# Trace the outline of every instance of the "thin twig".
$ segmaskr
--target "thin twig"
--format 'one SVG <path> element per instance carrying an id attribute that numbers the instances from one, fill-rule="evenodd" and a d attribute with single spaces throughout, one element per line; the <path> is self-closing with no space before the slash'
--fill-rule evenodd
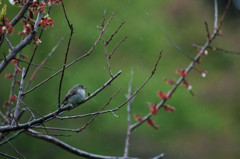
<path id="1" fill-rule="evenodd" d="M 60 136 L 69 137 L 73 135 L 68 135 L 60 134 L 56 134 L 44 133 L 38 132 L 38 135 L 42 135 L 55 136 Z M 46 130 L 45 128 L 44 130 Z"/>
<path id="2" fill-rule="evenodd" d="M 161 154 L 152 158 L 153 159 L 162 159 L 164 157 L 164 153 L 161 153 Z"/>
<path id="3" fill-rule="evenodd" d="M 76 132 L 77 129 L 72 129 L 64 128 L 50 127 L 34 126 L 36 127 L 32 127 L 32 129 L 41 129 L 54 130 L 63 131 L 67 131 Z"/>
<path id="4" fill-rule="evenodd" d="M 7 142 L 14 151 L 25 159 L 27 158 L 17 150 L 15 146 L 14 148 L 14 144 L 13 146 L 9 140 L 7 140 Z M 6 138 L 5 134 L 4 137 Z"/>
<path id="5" fill-rule="evenodd" d="M 80 115 L 68 116 L 64 116 L 62 117 L 58 116 L 55 118 L 63 120 L 66 119 L 72 119 L 83 118 L 88 116 L 92 116 L 97 114 L 101 115 L 99 114 L 112 113 L 118 110 L 118 107 L 115 108 L 103 111 L 99 111 L 85 114 Z"/>
<path id="6" fill-rule="evenodd" d="M 24 131 L 26 130 L 21 130 L 19 131 L 10 137 L 9 137 L 0 143 L 0 147 L 1 146 L 9 141 L 13 139 L 19 135 Z"/>
<path id="7" fill-rule="evenodd" d="M 123 157 L 127 159 L 129 156 L 129 148 L 130 144 L 131 128 L 130 130 L 131 124 L 131 104 L 133 101 L 133 99 L 129 101 L 128 104 L 127 108 L 128 118 L 128 125 L 126 137 L 125 144 L 124 154 Z M 132 93 L 132 86 L 133 76 L 133 72 L 130 74 L 132 75 L 131 79 L 129 83 L 128 94 L 126 95 L 127 99 L 131 97 Z"/>
<path id="8" fill-rule="evenodd" d="M 4 37 L 10 49 L 13 49 L 13 46 L 5 34 Z"/>
<path id="9" fill-rule="evenodd" d="M 113 76 L 112 73 L 110 64 L 107 51 L 107 45 L 105 43 L 104 33 L 102 38 L 104 45 L 104 50 L 106 59 L 107 65 L 109 71 L 109 75 L 112 77 Z"/>
<path id="10" fill-rule="evenodd" d="M 43 115 L 42 115 L 31 107 L 26 104 L 21 100 L 21 102 L 30 112 L 34 121 L 35 117 L 35 116 L 33 112 L 34 112 L 40 116 L 41 117 L 43 117 Z"/>
<path id="11" fill-rule="evenodd" d="M 65 57 L 63 67 L 61 73 L 60 81 L 59 83 L 58 98 L 58 108 L 60 108 L 61 102 L 61 91 L 63 79 L 66 66 L 67 59 L 68 55 L 71 42 L 73 33 L 73 24 L 71 24 L 68 18 L 64 5 L 63 1 L 61 2 L 65 18 L 68 24 L 68 26 L 70 30 L 70 34 L 68 42 L 67 49 L 65 55 Z"/>
<path id="12" fill-rule="evenodd" d="M 125 21 L 123 21 L 117 29 L 111 36 L 107 42 L 104 44 L 106 45 L 110 44 L 109 43 L 118 32 L 123 25 L 124 23 L 125 25 Z"/>
<path id="13" fill-rule="evenodd" d="M 232 0 L 228 0 L 228 2 L 226 6 L 225 10 L 221 18 L 220 19 L 218 27 L 218 30 L 220 30 L 224 19 L 228 11 L 231 4 Z"/>
<path id="14" fill-rule="evenodd" d="M 210 45 L 207 47 L 213 50 L 219 51 L 231 54 L 240 55 L 240 52 L 239 52 L 228 50 L 221 48 Z"/>
<path id="15" fill-rule="evenodd" d="M 26 61 L 22 60 L 18 58 L 12 58 L 20 62 L 27 63 L 25 64 L 30 64 L 34 66 L 35 66 L 46 69 L 53 70 L 56 68 L 52 68 L 47 66 L 42 66 L 38 64 L 32 63 L 30 63 Z M 0 60 L 5 60 L 2 58 L 0 58 Z"/>
<path id="16" fill-rule="evenodd" d="M 58 98 L 58 108 L 60 108 L 61 102 L 61 91 L 63 79 L 66 66 L 66 64 L 68 56 L 70 46 L 72 38 L 73 32 L 73 27 L 71 23 L 70 27 L 70 31 L 71 30 L 68 42 L 67 48 L 66 50 L 64 62 L 61 74 L 60 82 L 59 83 Z M 67 18 L 68 24 L 69 22 Z M 62 4 L 63 6 L 63 3 Z"/>
<path id="17" fill-rule="evenodd" d="M 60 45 L 64 39 L 64 37 L 62 37 L 58 43 L 57 43 L 55 47 L 53 47 L 53 49 L 51 51 L 40 64 L 35 70 L 28 82 L 26 88 L 25 86 L 25 91 L 28 89 L 31 83 L 40 69 L 42 66 L 43 68 L 43 66 L 50 57 Z"/>
<path id="18" fill-rule="evenodd" d="M 162 49 L 155 64 L 153 71 L 152 70 L 151 74 L 139 88 L 133 93 L 131 97 L 126 100 L 126 101 L 121 104 L 116 108 L 113 110 L 115 111 L 121 108 L 122 107 L 135 97 L 144 86 L 145 86 L 155 73 L 159 62 L 161 58 L 162 53 Z"/>
<path id="19" fill-rule="evenodd" d="M 109 71 L 109 75 L 112 77 L 113 76 L 112 73 L 109 61 L 107 50 L 107 45 L 104 37 L 104 33 L 102 36 L 102 38 L 104 46 L 104 50 L 106 59 L 107 65 Z M 109 24 L 112 19 L 112 18 L 114 15 L 114 14 L 113 12 L 111 17 L 107 22 L 107 26 Z M 103 20 L 102 27 L 100 28 L 104 28 L 104 22 Z M 104 11 L 103 19 L 105 19 L 105 13 Z"/>
<path id="20" fill-rule="evenodd" d="M 17 77 L 17 68 L 14 68 L 13 76 L 11 86 L 9 97 L 8 104 L 9 102 L 8 111 L 10 113 L 11 113 L 11 109 L 10 111 L 12 103 L 10 99 L 13 95 L 14 97 L 14 93 Z M 17 62 L 15 66 L 18 67 L 19 66 L 19 62 Z M 20 58 L 20 55 L 19 56 Z"/>
<path id="21" fill-rule="evenodd" d="M 95 114 L 91 119 L 80 128 L 75 132 L 80 132 L 87 127 L 90 123 L 94 121 L 95 119 L 99 114 Z M 119 93 L 120 89 L 111 96 L 106 104 L 100 108 L 99 112 L 104 111 L 102 110 L 106 108 L 106 106 L 108 106 L 113 98 Z"/>
<path id="22" fill-rule="evenodd" d="M 65 18 L 67 22 L 70 29 L 72 28 L 72 23 L 71 25 L 67 15 L 63 1 L 63 0 L 61 2 L 64 13 Z"/>
<path id="23" fill-rule="evenodd" d="M 210 34 L 208 26 L 208 24 L 205 20 L 205 24 L 204 22 L 206 28 L 207 36 L 207 40 L 211 39 L 210 38 Z"/>
<path id="24" fill-rule="evenodd" d="M 23 67 L 22 72 L 22 74 L 20 84 L 19 90 L 18 97 L 16 105 L 14 114 L 14 118 L 17 119 L 19 115 L 19 113 L 21 102 L 20 101 L 22 97 L 22 94 L 24 82 L 25 68 L 26 67 Z M 18 121 L 13 120 L 11 125 L 14 126 L 16 124 L 18 123 L 14 123 Z"/>
<path id="25" fill-rule="evenodd" d="M 16 157 L 14 157 L 5 153 L 1 152 L 0 151 L 0 155 L 3 155 L 1 156 L 7 157 L 13 159 L 19 159 Z"/>
<path id="26" fill-rule="evenodd" d="M 215 15 L 214 22 L 214 28 L 217 29 L 218 27 L 218 1 L 216 0 L 214 0 L 214 8 L 215 12 L 214 17 Z"/>
<path id="27" fill-rule="evenodd" d="M 221 48 L 210 45 L 207 47 L 211 49 L 214 51 L 218 51 L 231 54 L 240 55 L 240 52 L 228 50 Z M 201 49 L 201 46 L 196 44 L 192 44 L 192 46 L 198 49 Z"/>
<path id="28" fill-rule="evenodd" d="M 160 27 L 160 30 L 163 34 L 175 48 L 181 52 L 179 53 L 181 53 L 186 57 L 192 61 L 193 60 L 194 60 L 191 56 L 176 44 L 168 35 L 163 29 L 160 25 L 159 29 Z"/>
<path id="29" fill-rule="evenodd" d="M 125 36 L 124 39 L 117 43 L 117 44 L 109 55 L 108 58 L 109 60 L 111 58 L 113 54 L 120 44 L 126 40 L 127 38 L 127 36 Z"/>

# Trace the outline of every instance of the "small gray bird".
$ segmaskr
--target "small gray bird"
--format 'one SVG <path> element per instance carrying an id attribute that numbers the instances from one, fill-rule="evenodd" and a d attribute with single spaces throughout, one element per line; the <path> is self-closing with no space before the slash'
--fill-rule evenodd
<path id="1" fill-rule="evenodd" d="M 80 102 L 85 99 L 85 90 L 87 87 L 82 86 L 84 85 L 79 84 L 77 85 L 76 85 L 71 89 L 70 89 L 66 95 L 64 101 L 63 99 L 62 105 L 71 104 L 72 104 L 72 105 Z"/>

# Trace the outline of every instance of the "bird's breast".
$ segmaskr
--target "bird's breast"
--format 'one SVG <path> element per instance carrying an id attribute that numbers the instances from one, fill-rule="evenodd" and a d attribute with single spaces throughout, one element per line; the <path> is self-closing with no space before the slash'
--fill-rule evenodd
<path id="1" fill-rule="evenodd" d="M 78 90 L 77 93 L 68 99 L 68 102 L 74 104 L 78 103 L 85 99 L 85 90 Z"/>

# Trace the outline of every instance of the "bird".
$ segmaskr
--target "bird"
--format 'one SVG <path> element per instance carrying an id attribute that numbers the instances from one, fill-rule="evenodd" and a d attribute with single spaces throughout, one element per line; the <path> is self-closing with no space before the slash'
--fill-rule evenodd
<path id="1" fill-rule="evenodd" d="M 88 88 L 80 84 L 75 85 L 72 89 L 69 90 L 64 99 L 62 103 L 60 104 L 62 105 L 71 104 L 73 105 L 78 103 L 85 99 L 85 89 Z"/>

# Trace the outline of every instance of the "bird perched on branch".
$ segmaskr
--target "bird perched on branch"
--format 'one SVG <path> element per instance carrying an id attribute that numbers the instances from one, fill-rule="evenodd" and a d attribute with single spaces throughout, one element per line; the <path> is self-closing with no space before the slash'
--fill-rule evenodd
<path id="1" fill-rule="evenodd" d="M 80 84 L 75 85 L 72 89 L 69 90 L 64 99 L 61 105 L 71 104 L 73 105 L 80 102 L 85 99 L 85 89 L 88 88 Z"/>

